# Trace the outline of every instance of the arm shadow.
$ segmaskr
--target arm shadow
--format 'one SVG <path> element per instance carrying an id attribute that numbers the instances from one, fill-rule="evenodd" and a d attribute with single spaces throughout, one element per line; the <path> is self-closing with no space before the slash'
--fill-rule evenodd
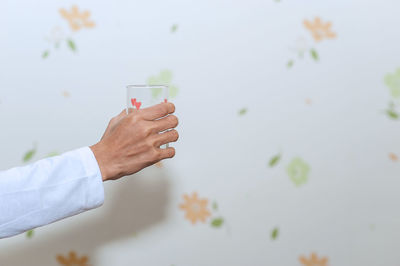
<path id="1" fill-rule="evenodd" d="M 167 169 L 160 169 L 153 166 L 137 174 L 123 178 L 117 181 L 112 181 L 105 184 L 105 202 L 103 206 L 95 210 L 91 211 L 90 215 L 82 214 L 69 218 L 65 221 L 60 221 L 36 230 L 33 238 L 25 240 L 22 244 L 14 245 L 2 249 L 0 253 L 0 265 L 12 266 L 35 265 L 57 265 L 56 255 L 61 254 L 65 256 L 72 250 L 77 252 L 78 256 L 88 255 L 92 264 L 93 262 L 91 256 L 104 246 L 117 241 L 134 239 L 136 234 L 150 230 L 155 226 L 163 223 L 166 219 L 170 193 L 170 184 Z"/>

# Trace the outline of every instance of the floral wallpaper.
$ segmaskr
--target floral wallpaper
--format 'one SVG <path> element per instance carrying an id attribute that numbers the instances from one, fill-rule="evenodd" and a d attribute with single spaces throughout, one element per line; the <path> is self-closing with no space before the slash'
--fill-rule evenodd
<path id="1" fill-rule="evenodd" d="M 362 8 L 358 4 L 341 1 L 299 3 L 287 0 L 179 3 L 175 1 L 125 2 L 52 2 L 47 0 L 40 4 L 27 2 L 23 10 L 15 3 L 8 3 L 9 15 L 4 15 L 2 25 L 12 34 L 0 46 L 7 64 L 1 71 L 6 74 L 0 81 L 0 118 L 4 124 L 4 134 L 11 137 L 2 142 L 3 168 L 26 164 L 96 142 L 109 119 L 124 107 L 126 84 L 169 85 L 169 101 L 175 102 L 180 122 L 176 158 L 161 162 L 121 181 L 105 184 L 106 202 L 101 208 L 44 227 L 31 230 L 20 236 L 0 241 L 0 266 L 45 265 L 81 266 L 126 265 L 239 265 L 325 266 L 346 265 L 399 265 L 400 257 L 393 247 L 399 246 L 398 180 L 400 151 L 397 142 L 400 113 L 400 59 L 396 56 L 400 40 L 395 33 L 400 19 L 397 13 L 400 3 L 383 4 L 378 1 L 370 1 Z M 154 87 L 150 93 L 156 99 L 163 91 Z M 132 105 L 139 109 L 142 103 L 133 98 Z M 16 16 L 25 18 L 15 24 Z"/>
<path id="2" fill-rule="evenodd" d="M 303 60 L 307 53 L 313 61 L 317 62 L 320 60 L 320 56 L 318 52 L 316 47 L 318 43 L 324 40 L 331 40 L 337 38 L 337 34 L 332 31 L 332 22 L 323 22 L 320 17 L 316 17 L 311 20 L 304 19 L 303 24 L 304 28 L 309 31 L 315 43 L 314 45 L 307 37 L 303 36 L 299 37 L 295 42 L 294 46 L 291 47 L 291 51 L 297 55 L 297 59 L 290 59 L 287 63 L 287 68 L 292 68 L 297 60 Z"/>
<path id="3" fill-rule="evenodd" d="M 42 52 L 42 58 L 45 59 L 49 57 L 52 52 L 59 49 L 63 45 L 64 45 L 73 52 L 76 52 L 78 48 L 76 43 L 74 40 L 74 33 L 79 31 L 84 28 L 95 28 L 95 23 L 89 19 L 91 15 L 89 11 L 79 11 L 78 6 L 72 6 L 71 10 L 69 11 L 63 8 L 60 8 L 59 12 L 62 18 L 66 20 L 72 32 L 68 33 L 66 29 L 62 27 L 57 26 L 53 28 L 45 39 L 51 45 L 47 49 Z"/>
<path id="4" fill-rule="evenodd" d="M 86 266 L 90 265 L 88 263 L 89 260 L 87 256 L 77 257 L 76 253 L 73 251 L 71 251 L 67 256 L 59 255 L 57 255 L 57 260 L 59 264 L 59 265 L 68 266 Z"/>

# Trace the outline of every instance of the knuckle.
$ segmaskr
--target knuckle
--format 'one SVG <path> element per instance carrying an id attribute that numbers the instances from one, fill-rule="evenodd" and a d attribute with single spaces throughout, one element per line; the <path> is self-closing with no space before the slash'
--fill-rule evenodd
<path id="1" fill-rule="evenodd" d="M 152 128 L 148 126 L 144 125 L 142 127 L 142 131 L 143 133 L 146 137 L 150 135 L 151 135 L 152 131 Z"/>
<path id="2" fill-rule="evenodd" d="M 140 138 L 144 138 L 145 139 L 148 135 L 147 130 L 145 128 L 141 127 L 138 131 L 138 132 Z"/>
<path id="3" fill-rule="evenodd" d="M 141 139 L 145 139 L 146 137 L 146 133 L 144 129 L 140 127 L 136 128 L 137 129 L 133 128 L 132 127 L 132 131 L 136 132 L 137 137 L 139 137 Z"/>
<path id="4" fill-rule="evenodd" d="M 145 121 L 137 121 L 132 128 L 133 129 L 138 133 L 141 138 L 147 138 L 152 133 L 151 128 Z"/>
<path id="5" fill-rule="evenodd" d="M 150 132 L 154 133 L 158 131 L 157 125 L 154 123 L 153 123 L 148 127 L 150 131 Z"/>
<path id="6" fill-rule="evenodd" d="M 154 148 L 152 154 L 154 155 L 152 156 L 154 160 L 161 160 L 162 158 L 162 154 L 160 150 L 155 149 Z"/>
<path id="7" fill-rule="evenodd" d="M 141 112 L 133 112 L 131 117 L 132 121 L 132 122 L 137 123 L 142 120 L 143 120 L 143 116 Z"/>
<path id="8" fill-rule="evenodd" d="M 155 143 L 154 142 L 153 140 L 149 138 L 149 140 L 148 138 L 145 142 L 146 147 L 151 148 L 153 148 Z"/>
<path id="9" fill-rule="evenodd" d="M 129 122 L 133 124 L 136 124 L 139 120 L 138 114 L 134 114 L 133 113 L 129 114 Z"/>
<path id="10" fill-rule="evenodd" d="M 151 162 L 157 161 L 158 159 L 157 151 L 154 149 L 150 150 L 147 154 L 146 152 L 146 161 Z"/>

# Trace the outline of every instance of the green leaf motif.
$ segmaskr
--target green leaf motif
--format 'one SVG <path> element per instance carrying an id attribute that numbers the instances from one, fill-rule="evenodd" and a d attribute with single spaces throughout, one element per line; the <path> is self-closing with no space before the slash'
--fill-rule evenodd
<path id="1" fill-rule="evenodd" d="M 238 114 L 241 116 L 245 115 L 247 113 L 248 109 L 247 108 L 243 108 L 239 110 Z"/>
<path id="2" fill-rule="evenodd" d="M 149 85 L 167 85 L 169 88 L 169 98 L 173 98 L 178 94 L 179 88 L 172 84 L 173 73 L 169 70 L 162 70 L 158 75 L 149 77 L 147 81 L 148 86 Z M 152 95 L 155 99 L 159 97 L 163 89 L 159 88 L 152 88 Z"/>
<path id="3" fill-rule="evenodd" d="M 77 49 L 76 46 L 75 42 L 71 39 L 68 39 L 67 42 L 68 46 L 72 51 L 76 52 Z"/>
<path id="4" fill-rule="evenodd" d="M 34 230 L 33 229 L 26 232 L 26 237 L 28 238 L 32 238 L 34 234 Z"/>
<path id="5" fill-rule="evenodd" d="M 392 74 L 387 74 L 384 79 L 386 86 L 388 86 L 390 90 L 390 93 L 393 98 L 400 98 L 400 68 L 399 68 Z"/>
<path id="6" fill-rule="evenodd" d="M 221 218 L 214 218 L 211 222 L 211 226 L 217 228 L 221 227 L 222 226 L 224 222 L 223 218 L 219 217 Z"/>
<path id="7" fill-rule="evenodd" d="M 316 50 L 315 49 L 311 49 L 310 52 L 312 58 L 316 61 L 320 60 L 319 59 L 319 56 Z"/>
<path id="8" fill-rule="evenodd" d="M 171 33 L 173 33 L 177 31 L 178 27 L 178 26 L 179 25 L 175 24 L 171 26 Z"/>
<path id="9" fill-rule="evenodd" d="M 390 119 L 397 120 L 399 117 L 399 115 L 397 111 L 396 110 L 396 104 L 392 101 L 388 103 L 390 104 L 389 105 L 387 110 L 385 110 L 385 112 Z"/>
<path id="10" fill-rule="evenodd" d="M 27 162 L 31 160 L 36 153 L 36 147 L 34 147 L 34 148 L 26 152 L 23 158 L 23 162 Z"/>
<path id="11" fill-rule="evenodd" d="M 396 111 L 389 109 L 387 110 L 386 111 L 386 115 L 387 113 L 388 117 L 394 120 L 397 120 L 399 117 L 399 115 Z"/>
<path id="12" fill-rule="evenodd" d="M 369 227 L 371 231 L 374 231 L 375 229 L 375 224 L 370 224 L 370 226 Z"/>
<path id="13" fill-rule="evenodd" d="M 218 210 L 218 206 L 217 202 L 214 201 L 212 205 L 212 207 L 214 210 Z"/>
<path id="14" fill-rule="evenodd" d="M 278 162 L 279 162 L 281 158 L 281 154 L 278 154 L 274 156 L 270 159 L 269 163 L 269 167 L 271 167 L 271 168 L 278 164 Z"/>
<path id="15" fill-rule="evenodd" d="M 54 152 L 51 152 L 45 156 L 47 157 L 45 158 L 57 156 L 60 154 L 58 152 L 52 151 Z"/>
<path id="16" fill-rule="evenodd" d="M 292 68 L 294 64 L 294 60 L 289 60 L 287 64 L 287 68 Z"/>
<path id="17" fill-rule="evenodd" d="M 287 172 L 292 182 L 298 187 L 306 183 L 307 183 L 310 170 L 310 166 L 302 159 L 298 157 L 293 159 L 287 167 Z"/>
<path id="18" fill-rule="evenodd" d="M 42 54 L 42 58 L 45 59 L 49 56 L 50 53 L 49 50 L 45 50 Z"/>
<path id="19" fill-rule="evenodd" d="M 276 240 L 279 234 L 279 227 L 278 229 L 277 227 L 273 229 L 271 233 L 271 238 L 272 240 Z"/>

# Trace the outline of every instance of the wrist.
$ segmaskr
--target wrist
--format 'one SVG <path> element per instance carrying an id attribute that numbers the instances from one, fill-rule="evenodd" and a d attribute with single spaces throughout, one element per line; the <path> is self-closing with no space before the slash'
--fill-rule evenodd
<path id="1" fill-rule="evenodd" d="M 89 147 L 92 151 L 95 157 L 99 167 L 101 174 L 103 182 L 108 180 L 112 179 L 112 172 L 109 165 L 106 163 L 110 161 L 107 158 L 107 152 L 103 149 L 102 148 L 100 143 L 98 143 Z"/>

